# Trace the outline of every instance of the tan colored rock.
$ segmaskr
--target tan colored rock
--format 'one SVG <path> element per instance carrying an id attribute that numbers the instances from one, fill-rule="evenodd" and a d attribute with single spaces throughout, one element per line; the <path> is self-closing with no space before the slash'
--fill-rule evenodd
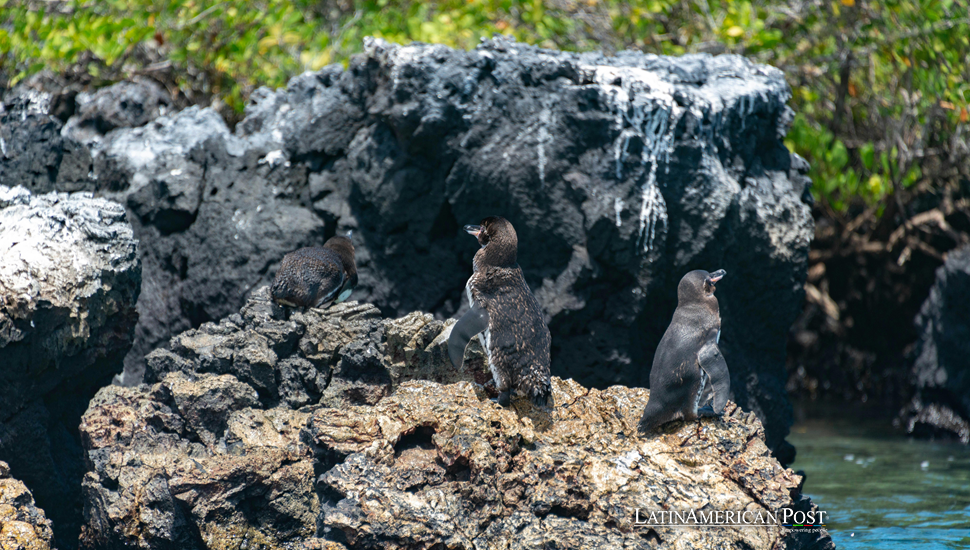
<path id="1" fill-rule="evenodd" d="M 551 410 L 539 410 L 523 399 L 507 410 L 490 401 L 468 381 L 446 386 L 424 381 L 407 382 L 376 406 L 318 410 L 310 417 L 306 431 L 322 455 L 336 457 L 320 481 L 328 498 L 322 503 L 321 524 L 333 537 L 343 536 L 351 548 L 429 548 L 440 542 L 450 548 L 541 548 L 548 544 L 572 548 L 638 548 L 651 539 L 668 548 L 741 547 L 760 549 L 798 547 L 799 534 L 780 527 L 707 529 L 643 528 L 635 525 L 637 509 L 643 519 L 658 510 L 722 510 L 763 512 L 796 506 L 789 495 L 797 488 L 801 478 L 778 464 L 765 446 L 762 426 L 753 414 L 744 414 L 732 404 L 731 413 L 718 420 L 704 420 L 705 439 L 683 441 L 696 432 L 696 424 L 675 424 L 676 432 L 658 437 L 638 438 L 635 428 L 649 392 L 617 386 L 601 391 L 554 377 Z"/>
<path id="2" fill-rule="evenodd" d="M 0 461 L 0 550 L 50 550 L 53 546 L 53 533 L 51 523 L 46 517 L 43 510 L 36 507 L 32 494 L 22 482 L 11 477 L 8 465 Z"/>
<path id="3" fill-rule="evenodd" d="M 86 522 L 82 543 L 90 548 L 195 549 L 398 549 L 653 548 L 739 547 L 757 549 L 827 547 L 829 537 L 792 532 L 782 528 L 649 528 L 636 525 L 637 512 L 677 510 L 718 511 L 809 509 L 812 503 L 798 495 L 799 478 L 770 455 L 760 421 L 731 404 L 724 418 L 703 420 L 704 439 L 696 439 L 697 424 L 674 424 L 670 434 L 640 438 L 635 428 L 649 391 L 617 386 L 600 391 L 554 377 L 551 406 L 539 409 L 524 399 L 504 409 L 491 400 L 480 346 L 469 344 L 462 369 L 455 369 L 448 358 L 447 339 L 453 324 L 416 312 L 395 320 L 382 320 L 374 306 L 352 302 L 321 310 L 287 312 L 276 307 L 261 288 L 239 314 L 174 337 L 170 351 L 158 350 L 149 355 L 147 373 L 156 383 L 135 388 L 106 387 L 93 399 L 80 427 L 90 469 L 84 480 Z"/>
<path id="4" fill-rule="evenodd" d="M 299 435 L 309 414 L 284 408 L 231 410 L 240 383 L 231 376 L 204 376 L 195 383 L 171 373 L 149 390 L 111 386 L 100 391 L 82 420 L 81 430 L 93 469 L 84 479 L 86 525 L 82 534 L 82 545 L 93 548 L 115 548 L 127 544 L 140 548 L 239 548 L 243 547 L 282 548 L 283 542 L 313 538 L 319 506 L 313 487 L 313 457 Z M 215 417 L 225 416 L 225 423 L 194 424 L 190 420 L 200 409 L 182 408 L 201 394 L 208 394 L 211 404 L 223 404 L 223 409 L 212 407 L 205 411 Z"/>
<path id="5" fill-rule="evenodd" d="M 483 385 L 492 379 L 485 362 L 485 354 L 478 339 L 473 339 L 467 347 L 463 364 L 459 369 L 452 368 L 448 354 L 447 340 L 457 320 L 451 319 L 443 322 L 434 319 L 433 315 L 420 312 L 413 312 L 401 318 L 385 321 L 385 328 L 390 362 L 388 369 L 392 382 L 398 384 L 410 380 L 431 380 L 439 383 L 448 384 L 460 381 L 470 381 Z"/>

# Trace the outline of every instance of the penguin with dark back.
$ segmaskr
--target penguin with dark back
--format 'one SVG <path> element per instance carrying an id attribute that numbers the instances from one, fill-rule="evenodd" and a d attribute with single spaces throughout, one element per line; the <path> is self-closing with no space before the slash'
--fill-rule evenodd
<path id="1" fill-rule="evenodd" d="M 717 299 L 714 295 L 715 285 L 726 273 L 723 269 L 710 273 L 701 269 L 686 273 L 678 285 L 678 304 L 671 322 L 663 336 L 655 354 L 650 377 L 650 396 L 639 422 L 639 433 L 645 434 L 671 421 L 679 419 L 693 420 L 701 416 L 718 416 L 723 413 L 730 389 L 730 379 L 726 363 L 718 347 L 720 332 L 720 317 Z M 700 407 L 712 399 L 712 405 Z"/>
<path id="2" fill-rule="evenodd" d="M 551 337 L 538 302 L 526 282 L 517 261 L 517 235 L 511 223 L 500 217 L 487 217 L 478 225 L 466 225 L 464 230 L 477 238 L 481 247 L 473 258 L 473 273 L 465 286 L 471 308 L 454 326 L 448 341 L 449 355 L 456 368 L 461 368 L 465 346 L 477 334 L 487 354 L 489 366 L 499 393 L 498 403 L 507 407 L 513 391 L 528 396 L 536 406 L 545 406 L 551 393 L 550 356 Z"/>
<path id="3" fill-rule="evenodd" d="M 272 299 L 281 305 L 305 308 L 327 308 L 334 302 L 339 303 L 345 301 L 356 287 L 358 280 L 355 262 L 355 251 L 351 239 L 351 233 L 346 236 L 333 236 L 323 246 L 302 248 L 284 256 L 271 289 Z"/>

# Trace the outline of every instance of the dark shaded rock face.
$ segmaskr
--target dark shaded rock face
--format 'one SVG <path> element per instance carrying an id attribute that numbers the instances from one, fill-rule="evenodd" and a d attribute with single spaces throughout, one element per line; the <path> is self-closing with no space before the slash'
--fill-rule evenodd
<path id="1" fill-rule="evenodd" d="M 144 282 L 135 347 L 126 365 L 135 381 L 144 355 L 178 332 L 236 312 L 250 290 L 271 281 L 285 252 L 321 242 L 336 232 L 353 228 L 360 282 L 354 298 L 374 303 L 388 316 L 421 309 L 446 319 L 465 307 L 463 293 L 477 243 L 459 229 L 488 215 L 502 215 L 514 224 L 520 241 L 519 261 L 548 318 L 553 340 L 553 373 L 601 388 L 616 383 L 647 386 L 652 355 L 676 307 L 676 283 L 689 269 L 727 269 L 728 277 L 718 286 L 723 323 L 721 344 L 732 373 L 734 399 L 765 421 L 769 445 L 787 462 L 793 451 L 783 440 L 793 417 L 783 388 L 786 330 L 799 310 L 812 225 L 805 162 L 789 153 L 782 142 L 791 115 L 783 73 L 734 56 L 669 58 L 626 52 L 613 57 L 555 52 L 495 39 L 468 53 L 430 45 L 400 47 L 373 40 L 347 70 L 334 66 L 293 79 L 285 91 L 258 90 L 233 135 L 211 110 L 192 108 L 134 129 L 117 129 L 104 136 L 93 157 L 90 187 L 127 205 L 143 247 Z"/>
<path id="2" fill-rule="evenodd" d="M 55 190 L 71 192 L 89 188 L 92 165 L 92 155 L 89 149 L 72 138 L 61 136 L 62 122 L 48 114 L 51 109 L 51 94 L 28 89 L 12 97 L 6 98 L 0 108 L 0 184 L 11 186 L 22 186 L 34 193 L 45 193 Z"/>
<path id="3" fill-rule="evenodd" d="M 936 282 L 915 321 L 920 336 L 914 351 L 915 362 L 912 371 L 915 395 L 909 405 L 902 410 L 900 420 L 909 433 L 922 437 L 956 438 L 965 444 L 970 443 L 970 313 L 970 246 L 949 252 L 946 262 L 936 271 Z"/>
<path id="4" fill-rule="evenodd" d="M 730 547 L 760 549 L 833 548 L 827 533 L 796 532 L 779 526 L 737 529 L 640 528 L 634 525 L 636 514 L 662 510 L 816 510 L 798 491 L 801 477 L 782 467 L 767 449 L 760 420 L 729 402 L 724 418 L 704 421 L 706 440 L 680 445 L 697 428 L 695 424 L 676 423 L 669 434 L 640 439 L 635 427 L 649 392 L 617 385 L 600 392 L 554 376 L 550 407 L 536 410 L 525 398 L 504 409 L 490 400 L 480 381 L 484 376 L 481 347 L 469 345 L 463 370 L 456 370 L 448 359 L 447 338 L 453 325 L 416 312 L 395 320 L 381 319 L 373 306 L 354 302 L 288 316 L 268 299 L 268 287 L 261 287 L 239 313 L 174 337 L 169 349 L 148 355 L 146 377 L 152 384 L 104 387 L 94 398 L 80 425 L 90 470 L 84 477 L 85 510 L 84 547 L 99 549 L 177 549 L 227 548 L 299 549 L 646 548 Z"/>
<path id="5" fill-rule="evenodd" d="M 0 187 L 0 389 L 0 459 L 8 463 L 14 476 L 26 483 L 53 522 L 61 549 L 76 547 L 80 515 L 80 481 L 84 470 L 77 428 L 81 416 L 95 392 L 121 370 L 124 358 L 131 346 L 137 316 L 135 309 L 141 274 L 133 232 L 120 205 L 84 193 L 31 195 L 25 188 Z"/>

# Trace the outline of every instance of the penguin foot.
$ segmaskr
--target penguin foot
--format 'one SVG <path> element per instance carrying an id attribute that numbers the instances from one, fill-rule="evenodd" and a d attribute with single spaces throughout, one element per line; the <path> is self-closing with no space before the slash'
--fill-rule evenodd
<path id="1" fill-rule="evenodd" d="M 498 397 L 490 399 L 494 402 L 504 407 L 508 407 L 510 404 L 510 399 L 511 391 L 505 391 L 499 393 Z"/>
<path id="2" fill-rule="evenodd" d="M 654 418 L 646 417 L 647 416 L 641 418 L 640 422 L 638 424 L 638 431 L 641 436 L 647 436 L 651 434 L 655 434 L 659 435 L 664 434 L 669 435 L 677 432 L 679 429 L 672 429 L 671 421 L 659 422 Z"/>
<path id="3" fill-rule="evenodd" d="M 537 393 L 532 396 L 531 400 L 534 406 L 542 408 L 547 406 L 549 398 L 549 393 Z"/>
<path id="4" fill-rule="evenodd" d="M 711 405 L 707 405 L 698 409 L 697 412 L 698 417 L 712 417 L 716 418 L 722 416 L 722 413 L 715 412 Z"/>

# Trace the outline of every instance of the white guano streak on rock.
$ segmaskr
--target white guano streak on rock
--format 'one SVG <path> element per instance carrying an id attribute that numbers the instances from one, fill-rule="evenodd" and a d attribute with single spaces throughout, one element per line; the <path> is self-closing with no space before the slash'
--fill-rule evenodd
<path id="1" fill-rule="evenodd" d="M 673 86 L 662 80 L 653 72 L 638 68 L 622 68 L 586 66 L 581 69 L 592 74 L 591 80 L 603 88 L 605 94 L 612 99 L 616 114 L 615 125 L 619 133 L 614 144 L 614 156 L 616 176 L 618 181 L 623 179 L 623 165 L 627 157 L 630 140 L 637 136 L 643 143 L 640 162 L 642 168 L 648 169 L 647 181 L 641 186 L 641 201 L 637 247 L 641 253 L 648 253 L 653 247 L 658 224 L 668 224 L 668 219 L 665 202 L 656 182 L 656 171 L 661 158 L 667 164 L 673 147 L 674 130 L 683 110 L 675 102 L 672 95 Z"/>
<path id="2" fill-rule="evenodd" d="M 552 142 L 552 136 L 549 129 L 551 123 L 552 115 L 551 111 L 548 107 L 544 107 L 539 116 L 539 125 L 537 153 L 539 176 L 540 176 L 541 188 L 545 188 L 545 169 L 547 160 L 545 149 L 545 145 Z"/>

